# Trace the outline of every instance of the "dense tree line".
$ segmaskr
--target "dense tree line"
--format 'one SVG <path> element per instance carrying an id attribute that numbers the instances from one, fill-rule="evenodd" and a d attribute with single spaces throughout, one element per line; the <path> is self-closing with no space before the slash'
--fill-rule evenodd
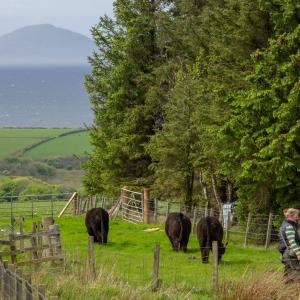
<path id="1" fill-rule="evenodd" d="M 300 195 L 299 173 L 300 169 L 299 103 L 300 44 L 300 10 L 298 0 L 252 0 L 114 0 L 114 18 L 101 17 L 99 23 L 91 30 L 97 49 L 89 59 L 93 71 L 86 78 L 86 86 L 94 112 L 94 123 L 91 129 L 91 142 L 94 147 L 88 161 L 84 164 L 85 174 L 84 183 L 87 190 L 92 193 L 118 193 L 122 185 L 151 187 L 152 193 L 163 198 L 177 198 L 189 206 L 202 201 L 209 201 L 210 206 L 219 207 L 222 202 L 239 199 L 238 204 L 242 216 L 250 210 L 277 210 L 295 203 Z"/>

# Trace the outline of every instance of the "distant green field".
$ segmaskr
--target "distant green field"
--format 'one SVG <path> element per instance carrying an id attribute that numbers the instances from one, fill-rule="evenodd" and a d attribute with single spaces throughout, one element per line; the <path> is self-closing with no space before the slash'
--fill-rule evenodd
<path id="1" fill-rule="evenodd" d="M 88 136 L 88 132 L 81 132 L 59 137 L 60 135 L 77 130 L 70 128 L 57 128 L 53 129 L 31 128 L 0 128 L 0 159 L 17 154 L 21 155 L 25 149 L 43 141 L 46 141 L 24 154 L 26 157 L 37 158 L 44 158 L 50 156 L 63 156 L 75 154 L 79 155 L 83 154 L 86 150 L 89 150 Z M 57 137 L 57 139 L 52 139 L 48 142 L 47 139 Z"/>
<path id="2" fill-rule="evenodd" d="M 40 145 L 30 150 L 24 154 L 25 157 L 29 157 L 33 159 L 41 159 L 49 157 L 64 156 L 77 155 L 81 155 L 90 150 L 89 139 L 88 132 L 80 132 L 76 133 L 54 139 Z"/>

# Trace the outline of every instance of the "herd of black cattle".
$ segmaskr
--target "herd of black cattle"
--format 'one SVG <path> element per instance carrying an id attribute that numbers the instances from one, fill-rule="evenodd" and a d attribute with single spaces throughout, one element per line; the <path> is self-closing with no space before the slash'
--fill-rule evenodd
<path id="1" fill-rule="evenodd" d="M 221 261 L 221 257 L 225 252 L 225 247 L 222 241 L 223 239 L 223 227 L 217 218 L 210 216 L 204 217 L 197 223 L 197 239 L 198 239 L 203 263 L 208 263 L 209 251 L 212 250 L 212 241 L 217 241 L 218 245 L 218 260 Z M 190 234 L 191 232 L 191 221 L 187 216 L 179 212 L 175 212 L 168 215 L 165 224 L 165 231 L 172 245 L 172 248 L 176 251 L 181 251 L 186 252 Z M 103 208 L 93 208 L 87 212 L 85 222 L 88 234 L 94 237 L 94 241 L 106 245 L 109 228 L 109 215 Z"/>

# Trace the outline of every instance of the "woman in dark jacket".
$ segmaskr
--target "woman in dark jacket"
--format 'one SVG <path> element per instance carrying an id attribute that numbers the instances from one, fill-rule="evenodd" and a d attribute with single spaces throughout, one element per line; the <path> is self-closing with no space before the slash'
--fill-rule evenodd
<path id="1" fill-rule="evenodd" d="M 279 243 L 278 250 L 281 252 L 282 256 L 281 262 L 285 265 L 284 272 L 284 279 L 285 283 L 293 282 L 296 281 L 300 281 L 300 268 L 299 264 L 300 256 L 300 237 L 297 230 L 298 217 L 299 211 L 293 208 L 288 208 L 284 213 L 286 218 L 280 227 L 279 234 Z"/>

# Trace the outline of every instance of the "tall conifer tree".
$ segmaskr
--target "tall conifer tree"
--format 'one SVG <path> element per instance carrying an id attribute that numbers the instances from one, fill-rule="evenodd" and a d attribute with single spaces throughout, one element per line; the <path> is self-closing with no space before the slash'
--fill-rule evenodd
<path id="1" fill-rule="evenodd" d="M 115 20 L 105 17 L 101 18 L 99 24 L 92 29 L 92 34 L 98 48 L 90 59 L 92 70 L 91 74 L 86 77 L 86 86 L 95 114 L 94 124 L 91 130 L 91 142 L 94 147 L 89 160 L 85 165 L 86 175 L 84 180 L 86 188 L 92 193 L 117 190 L 123 183 L 132 184 L 143 183 L 150 174 L 148 168 L 150 157 L 144 152 L 144 147 L 153 131 L 154 119 L 150 110 L 145 108 L 145 95 L 150 87 L 153 78 L 152 73 L 158 54 L 155 39 L 155 20 L 156 4 L 154 0 L 116 0 L 114 4 Z"/>
<path id="2" fill-rule="evenodd" d="M 266 8 L 270 10 L 274 29 L 274 35 L 266 49 L 256 52 L 253 56 L 253 62 L 255 69 L 248 78 L 251 87 L 246 91 L 242 92 L 234 99 L 234 117 L 228 123 L 226 129 L 227 134 L 238 147 L 232 153 L 234 158 L 241 162 L 241 169 L 237 176 L 239 188 L 240 205 L 241 213 L 248 210 L 267 209 L 291 206 L 296 204 L 300 196 L 299 172 L 300 168 L 300 87 L 299 83 L 300 73 L 300 27 L 299 23 L 300 9 L 297 1 L 265 1 Z"/>

